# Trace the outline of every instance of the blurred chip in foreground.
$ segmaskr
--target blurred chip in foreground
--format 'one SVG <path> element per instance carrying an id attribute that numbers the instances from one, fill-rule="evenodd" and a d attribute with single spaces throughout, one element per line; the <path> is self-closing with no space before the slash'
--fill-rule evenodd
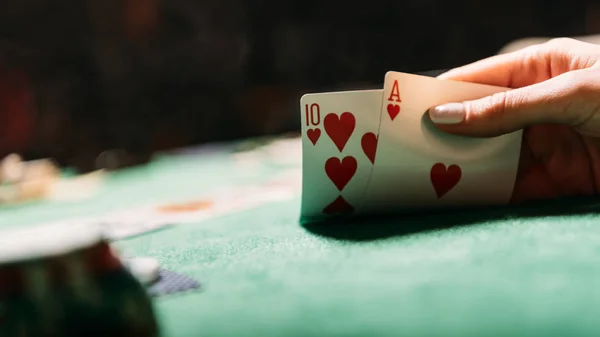
<path id="1" fill-rule="evenodd" d="M 158 336 L 158 329 L 151 303 L 144 288 L 122 265 L 102 236 L 100 228 L 94 226 L 71 224 L 66 224 L 27 228 L 0 232 L 0 327 L 0 336 L 135 336 L 139 337 Z"/>

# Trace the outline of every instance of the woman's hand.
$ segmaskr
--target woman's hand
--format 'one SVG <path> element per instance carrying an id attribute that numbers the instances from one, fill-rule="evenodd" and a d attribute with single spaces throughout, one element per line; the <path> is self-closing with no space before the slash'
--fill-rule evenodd
<path id="1" fill-rule="evenodd" d="M 508 87 L 515 89 L 472 101 L 451 103 L 432 108 L 429 113 L 431 119 L 440 129 L 453 134 L 478 137 L 492 137 L 524 129 L 523 142 L 517 179 L 513 193 L 512 202 L 567 196 L 592 195 L 600 192 L 600 46 L 569 39 L 561 38 L 514 52 L 486 59 L 449 71 L 438 78 Z"/>

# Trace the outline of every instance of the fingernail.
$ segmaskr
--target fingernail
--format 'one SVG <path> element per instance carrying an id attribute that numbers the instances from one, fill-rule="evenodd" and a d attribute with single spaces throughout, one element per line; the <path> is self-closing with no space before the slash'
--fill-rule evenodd
<path id="1" fill-rule="evenodd" d="M 458 124 L 464 121 L 465 115 L 465 111 L 463 103 L 449 103 L 443 105 L 437 106 L 429 110 L 429 115 L 432 121 L 437 124 Z"/>

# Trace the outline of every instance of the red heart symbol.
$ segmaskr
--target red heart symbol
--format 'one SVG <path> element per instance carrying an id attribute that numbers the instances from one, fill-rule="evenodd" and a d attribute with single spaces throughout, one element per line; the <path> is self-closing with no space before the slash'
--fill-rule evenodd
<path id="1" fill-rule="evenodd" d="M 354 115 L 349 112 L 343 112 L 339 118 L 336 113 L 330 113 L 325 117 L 324 121 L 324 125 L 326 132 L 332 140 L 341 153 L 343 149 L 351 136 L 354 130 L 356 124 Z"/>
<path id="2" fill-rule="evenodd" d="M 394 120 L 399 113 L 400 111 L 400 106 L 396 104 L 388 104 L 387 107 L 387 111 L 392 121 Z"/>
<path id="3" fill-rule="evenodd" d="M 368 157 L 372 164 L 374 164 L 378 140 L 376 135 L 374 133 L 370 132 L 364 134 L 361 140 L 361 144 L 363 151 L 367 157 Z"/>
<path id="4" fill-rule="evenodd" d="M 358 166 L 357 161 L 354 157 L 350 156 L 346 156 L 340 162 L 340 159 L 336 157 L 332 157 L 327 160 L 325 164 L 325 170 L 327 175 L 335 185 L 340 191 L 346 186 L 356 172 Z"/>
<path id="5" fill-rule="evenodd" d="M 440 198 L 457 185 L 461 178 L 462 172 L 460 167 L 456 165 L 451 165 L 447 168 L 443 163 L 436 163 L 431 169 L 430 174 L 430 178 L 434 188 L 436 191 L 438 198 Z"/>
<path id="6" fill-rule="evenodd" d="M 327 214 L 346 213 L 350 213 L 354 211 L 354 208 L 344 199 L 340 196 L 337 198 L 330 204 L 323 209 L 323 213 Z"/>
<path id="7" fill-rule="evenodd" d="M 311 142 L 312 142 L 315 146 L 321 134 L 321 130 L 318 128 L 314 128 L 316 129 L 311 129 L 307 130 L 307 136 Z"/>

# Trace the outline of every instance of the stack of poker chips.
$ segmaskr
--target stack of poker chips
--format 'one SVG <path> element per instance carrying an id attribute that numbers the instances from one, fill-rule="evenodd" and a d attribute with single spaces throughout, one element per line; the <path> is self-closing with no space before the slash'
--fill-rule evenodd
<path id="1" fill-rule="evenodd" d="M 158 336 L 159 332 L 150 300 L 145 289 L 124 267 L 103 236 L 100 228 L 88 225 L 65 224 L 36 227 L 0 232 L 0 336 L 128 336 L 141 337 Z"/>
<path id="2" fill-rule="evenodd" d="M 104 170 L 98 170 L 86 174 L 67 177 L 61 176 L 61 169 L 50 159 L 42 159 L 25 161 L 17 154 L 12 154 L 0 159 L 0 205 L 16 205 L 24 203 L 45 200 L 63 201 L 74 200 L 79 200 L 93 195 L 100 187 L 104 177 Z"/>
<path id="3" fill-rule="evenodd" d="M 60 172 L 57 166 L 50 160 L 44 159 L 26 162 L 17 154 L 12 154 L 0 160 L 0 204 L 12 204 L 42 199 L 47 196 L 53 183 L 60 178 Z"/>

